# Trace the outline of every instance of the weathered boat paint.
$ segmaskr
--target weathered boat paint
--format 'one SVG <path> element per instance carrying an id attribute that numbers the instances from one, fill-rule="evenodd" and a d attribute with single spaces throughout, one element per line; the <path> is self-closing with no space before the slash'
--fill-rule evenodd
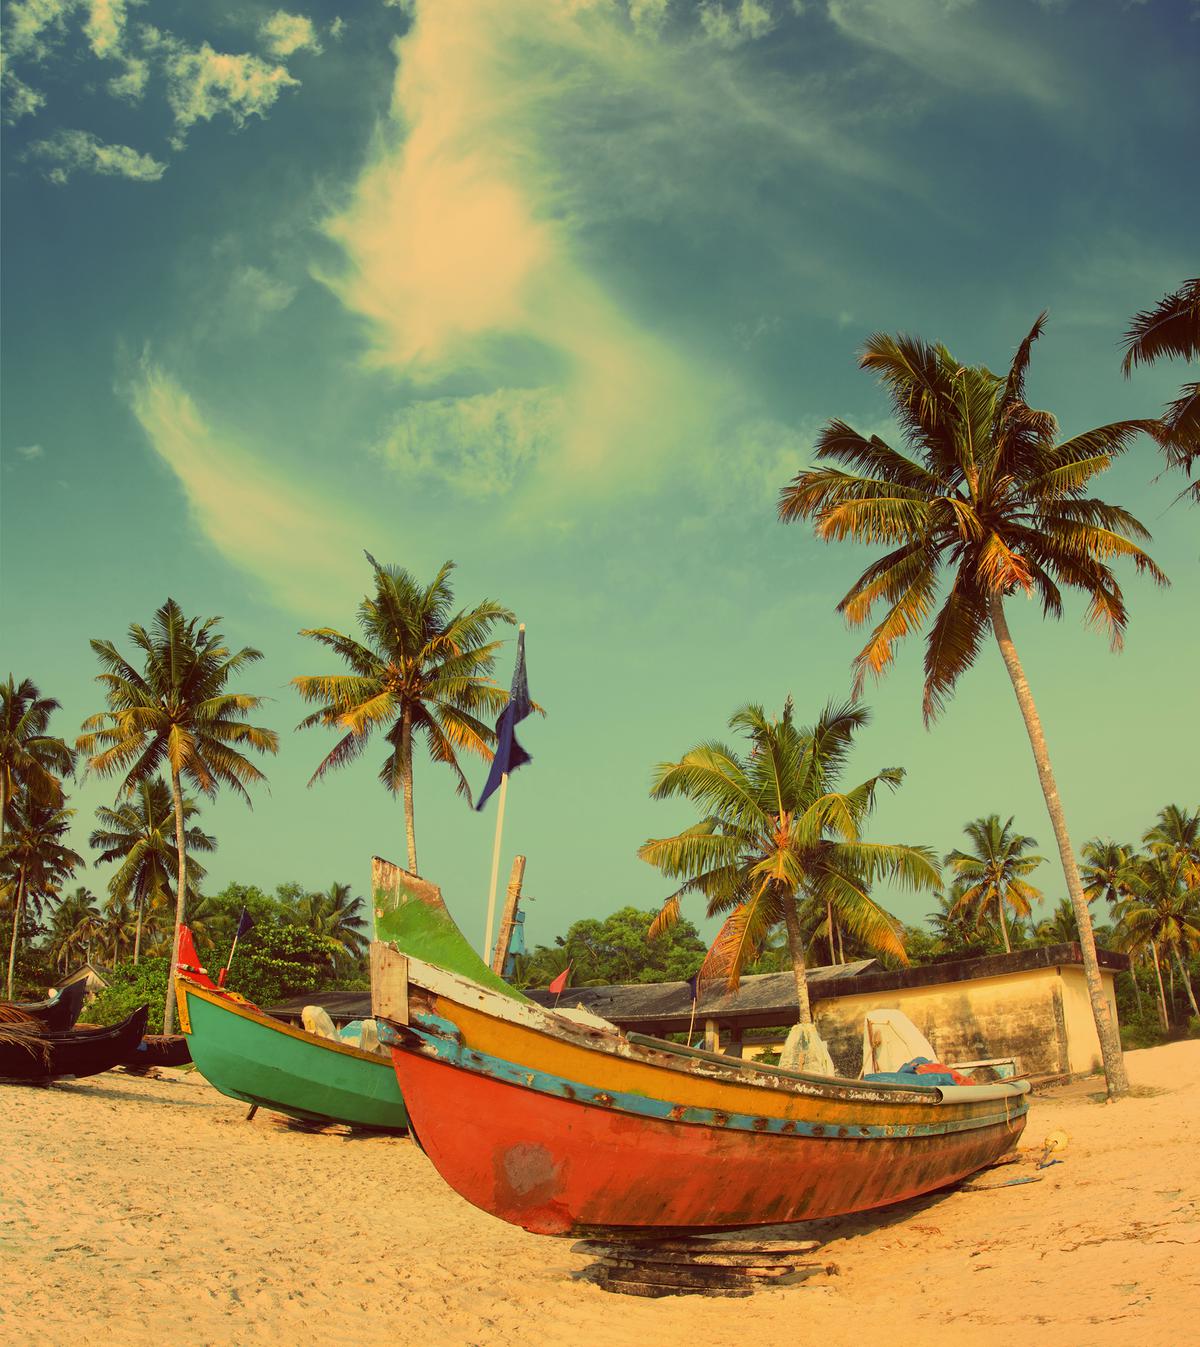
<path id="1" fill-rule="evenodd" d="M 187 1036 L 193 1062 L 205 1078 L 225 1095 L 308 1122 L 331 1122 L 398 1131 L 408 1126 L 408 1116 L 392 1064 L 388 1058 L 298 1030 L 218 993 L 179 978 L 176 987 L 181 1027 Z"/>
<path id="2" fill-rule="evenodd" d="M 476 1206 L 537 1233 L 566 1235 L 623 1231 L 694 1232 L 776 1224 L 884 1206 L 949 1184 L 992 1162 L 1015 1144 L 1026 1119 L 1025 1083 L 971 1088 L 891 1085 L 818 1077 L 657 1048 L 611 1029 L 578 1024 L 473 977 L 471 958 L 434 885 L 392 875 L 389 890 L 405 896 L 379 928 L 398 945 L 372 947 L 374 1006 L 422 1146 L 448 1183 Z M 376 861 L 377 908 L 386 902 L 390 879 Z"/>
<path id="3" fill-rule="evenodd" d="M 475 1206 L 532 1232 L 558 1236 L 598 1235 L 618 1231 L 689 1233 L 745 1228 L 811 1219 L 885 1205 L 937 1189 L 991 1163 L 1017 1139 L 1025 1117 L 934 1135 L 835 1137 L 737 1129 L 717 1124 L 641 1116 L 590 1101 L 560 1098 L 467 1069 L 397 1045 L 393 1059 L 423 1148 L 447 1183 Z"/>

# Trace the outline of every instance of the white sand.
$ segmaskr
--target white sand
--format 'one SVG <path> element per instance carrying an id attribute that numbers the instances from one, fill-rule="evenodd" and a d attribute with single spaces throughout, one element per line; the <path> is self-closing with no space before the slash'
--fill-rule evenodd
<path id="1" fill-rule="evenodd" d="M 610 1295 L 576 1275 L 589 1263 L 565 1242 L 529 1235 L 474 1210 L 445 1186 L 423 1155 L 405 1139 L 296 1132 L 264 1112 L 247 1124 L 243 1107 L 211 1090 L 194 1072 L 147 1081 L 118 1072 L 46 1089 L 0 1087 L 0 1341 L 7 1347 L 184 1345 L 346 1347 L 531 1343 L 539 1347 L 686 1344 L 703 1347 L 820 1343 L 821 1347 L 982 1347 L 1026 1338 L 1053 1347 L 1141 1347 L 1197 1341 L 1200 1294 L 1200 1041 L 1129 1054 L 1130 1076 L 1144 1094 L 1112 1106 L 1097 1102 L 1095 1080 L 1035 1099 L 1022 1149 L 1035 1150 L 1049 1131 L 1066 1130 L 1070 1149 L 1038 1182 L 983 1192 L 951 1191 L 874 1214 L 789 1230 L 820 1235 L 839 1274 L 737 1300 L 684 1297 L 653 1301 Z M 1037 1172 L 1028 1164 L 991 1172 L 989 1182 Z"/>

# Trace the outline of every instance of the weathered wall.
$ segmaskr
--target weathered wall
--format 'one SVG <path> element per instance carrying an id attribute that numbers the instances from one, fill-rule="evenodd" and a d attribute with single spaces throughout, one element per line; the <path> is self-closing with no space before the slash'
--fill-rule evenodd
<path id="1" fill-rule="evenodd" d="M 855 1078 L 861 1071 L 863 1021 L 869 1010 L 896 1008 L 911 1019 L 932 1045 L 938 1058 L 948 1063 L 1014 1056 L 1021 1074 L 1087 1073 L 1100 1065 L 1100 1055 L 1082 968 L 1067 966 L 1034 969 L 1002 976 L 822 999 L 814 1007 L 815 1020 L 840 1073 Z M 1112 1014 L 1116 1015 L 1112 973 L 1101 971 Z"/>

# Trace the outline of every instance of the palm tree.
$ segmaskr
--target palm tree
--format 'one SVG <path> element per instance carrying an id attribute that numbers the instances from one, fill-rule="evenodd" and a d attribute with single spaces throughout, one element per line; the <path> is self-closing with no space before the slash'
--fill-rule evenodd
<path id="1" fill-rule="evenodd" d="M 140 909 L 135 911 L 128 898 L 115 898 L 110 895 L 103 907 L 102 939 L 111 967 L 120 962 L 127 951 L 139 952 L 138 945 L 142 930 L 142 913 Z"/>
<path id="2" fill-rule="evenodd" d="M 1161 357 L 1178 357 L 1188 360 L 1200 359 L 1200 277 L 1186 281 L 1177 291 L 1167 295 L 1153 308 L 1136 314 L 1125 336 L 1126 352 L 1122 367 L 1127 379 L 1135 365 L 1152 363 Z M 1179 468 L 1190 478 L 1194 466 L 1200 458 L 1200 382 L 1184 384 L 1179 398 L 1168 405 L 1155 435 L 1164 452 L 1168 468 Z M 1200 482 L 1199 478 L 1182 492 L 1200 502 Z"/>
<path id="3" fill-rule="evenodd" d="M 1084 494 L 1088 482 L 1155 422 L 1127 421 L 1102 426 L 1060 441 L 1054 416 L 1028 407 L 1023 389 L 1033 344 L 1043 329 L 1043 314 L 1020 346 L 1004 379 L 981 367 L 963 367 L 946 348 L 905 336 L 872 335 L 859 364 L 881 374 L 912 456 L 900 453 L 877 436 L 865 437 L 841 420 L 831 421 L 818 436 L 817 458 L 849 465 L 804 470 L 781 492 L 780 515 L 786 521 L 812 516 L 818 537 L 828 541 L 848 538 L 890 548 L 864 571 L 838 607 L 854 626 L 865 622 L 881 601 L 888 609 L 855 660 L 857 692 L 869 670 L 879 676 L 893 660 L 895 644 L 934 614 L 942 570 L 950 572 L 949 588 L 931 624 L 925 654 L 924 713 L 927 725 L 941 712 L 961 675 L 973 664 L 989 631 L 995 636 L 1025 723 L 1079 928 L 1085 972 L 1111 1096 L 1129 1091 L 1119 1041 L 1102 986 L 1091 923 L 1037 709 L 1008 626 L 1003 604 L 1014 593 L 1036 594 L 1047 617 L 1062 615 L 1062 585 L 1080 589 L 1090 598 L 1089 619 L 1106 629 L 1118 648 L 1127 616 L 1123 594 L 1108 562 L 1122 556 L 1163 584 L 1167 578 L 1133 539 L 1150 535 L 1128 511 Z"/>
<path id="4" fill-rule="evenodd" d="M 11 807 L 9 833 L 0 851 L 0 865 L 12 893 L 13 917 L 7 980 L 7 999 L 12 1000 L 17 946 L 22 916 L 27 906 L 37 914 L 40 910 L 42 901 L 53 895 L 83 862 L 83 858 L 66 846 L 65 841 L 75 811 L 26 800 Z"/>
<path id="5" fill-rule="evenodd" d="M 240 749 L 275 753 L 279 745 L 275 732 L 246 723 L 246 717 L 261 705 L 262 697 L 228 691 L 229 680 L 263 656 L 249 646 L 232 654 L 216 626 L 220 618 L 185 618 L 178 604 L 171 598 L 157 611 L 150 630 L 131 624 L 128 637 L 142 659 L 140 672 L 107 640 L 90 641 L 103 669 L 96 679 L 104 687 L 108 709 L 86 720 L 76 748 L 88 756 L 88 768 L 103 776 L 121 774 L 120 794 L 132 795 L 142 782 L 156 777 L 165 765 L 169 769 L 174 815 L 177 870 L 175 919 L 164 1013 L 164 1033 L 172 1033 L 174 1025 L 174 980 L 177 961 L 178 929 L 186 916 L 187 844 L 182 783 L 185 779 L 211 798 L 225 784 L 250 803 L 247 786 L 266 779 Z"/>
<path id="6" fill-rule="evenodd" d="M 968 885 L 955 876 L 944 892 L 934 893 L 937 911 L 925 915 L 942 953 L 972 956 L 979 952 L 990 953 L 995 939 L 995 929 L 987 913 L 972 914 L 964 909 L 961 898 Z"/>
<path id="7" fill-rule="evenodd" d="M 1034 938 L 1040 942 L 1052 945 L 1074 943 L 1078 941 L 1078 929 L 1075 919 L 1074 910 L 1069 900 L 1063 897 L 1054 909 L 1052 915 L 1038 923 L 1033 932 Z"/>
<path id="8" fill-rule="evenodd" d="M 128 799 L 112 808 L 101 806 L 95 811 L 102 826 L 91 832 L 88 845 L 101 851 L 98 863 L 121 862 L 108 882 L 109 908 L 131 900 L 136 914 L 133 956 L 135 964 L 139 962 L 143 922 L 148 912 L 153 916 L 166 907 L 171 892 L 172 868 L 177 861 L 173 803 L 168 785 L 159 776 L 139 780 Z M 205 870 L 194 857 L 195 852 L 210 853 L 216 849 L 216 840 L 198 827 L 185 825 L 198 811 L 198 805 L 187 795 L 182 800 L 187 877 L 186 882 L 188 905 L 195 899 L 197 883 L 205 877 Z"/>
<path id="9" fill-rule="evenodd" d="M 1191 885 L 1200 884 L 1200 810 L 1190 812 L 1173 803 L 1160 810 L 1157 823 L 1143 835 L 1143 841 L 1155 855 L 1160 855 L 1177 865 L 1187 883 Z"/>
<path id="10" fill-rule="evenodd" d="M 1037 843 L 1033 837 L 1013 833 L 1013 817 L 1002 825 L 998 815 L 993 814 L 968 823 L 963 829 L 975 848 L 972 852 L 954 850 L 946 855 L 943 862 L 964 885 L 957 900 L 957 909 L 975 912 L 977 923 L 994 909 L 998 918 L 1006 953 L 1012 952 L 1006 916 L 1007 907 L 1019 918 L 1029 917 L 1032 903 L 1042 900 L 1042 892 L 1024 880 L 1045 860 L 1042 856 L 1025 854 Z"/>
<path id="11" fill-rule="evenodd" d="M 1102 897 L 1111 907 L 1115 907 L 1127 893 L 1124 881 L 1124 875 L 1133 854 L 1131 847 L 1107 839 L 1094 838 L 1085 843 L 1081 853 L 1083 864 L 1080 873 L 1084 892 L 1089 904 Z"/>
<path id="12" fill-rule="evenodd" d="M 812 1023 L 799 909 L 801 901 L 832 907 L 847 928 L 871 946 L 905 960 L 901 924 L 869 895 L 872 882 L 886 877 L 912 888 L 935 888 L 939 879 L 932 852 L 925 847 L 863 841 L 862 827 L 873 808 L 879 786 L 899 787 L 904 770 L 888 768 L 843 793 L 837 790 L 856 732 L 869 721 L 866 709 L 853 703 L 827 707 L 813 728 L 796 727 L 790 698 L 778 720 L 768 720 L 760 706 L 747 705 L 731 716 L 729 728 L 743 732 L 750 743 L 748 754 L 713 740 L 696 745 L 678 761 L 659 764 L 650 795 L 660 800 L 681 795 L 702 809 L 702 820 L 673 837 L 647 840 L 637 855 L 682 884 L 665 902 L 649 931 L 652 937 L 678 921 L 682 896 L 695 891 L 707 899 L 709 915 L 728 914 L 700 972 L 703 978 L 723 976 L 732 988 L 774 927 L 784 925 L 795 978 L 800 1023 Z"/>
<path id="13" fill-rule="evenodd" d="M 51 955 L 61 971 L 65 973 L 71 959 L 82 949 L 85 959 L 90 959 L 93 944 L 98 943 L 104 933 L 104 923 L 93 893 L 86 886 L 80 886 L 72 894 L 62 897 L 51 915 L 49 929 L 49 942 Z"/>
<path id="14" fill-rule="evenodd" d="M 1162 978 L 1160 956 L 1162 952 L 1174 953 L 1184 976 L 1184 985 L 1194 1013 L 1200 1015 L 1182 960 L 1182 951 L 1193 953 L 1200 949 L 1200 887 L 1187 884 L 1180 867 L 1163 854 L 1134 858 L 1127 868 L 1126 879 L 1129 895 L 1120 906 L 1119 943 L 1123 949 L 1136 952 L 1149 948 L 1158 984 L 1160 1016 L 1163 1032 L 1169 1030 L 1169 1016 Z"/>
<path id="15" fill-rule="evenodd" d="M 1173 803 L 1160 810 L 1157 823 L 1143 835 L 1143 841 L 1148 847 L 1152 856 L 1165 862 L 1174 870 L 1185 890 L 1200 894 L 1200 810 L 1190 812 Z M 1182 957 L 1183 942 L 1176 942 L 1172 947 L 1183 982 L 1194 1013 L 1200 1015 L 1188 972 Z M 1192 915 L 1200 917 L 1200 912 L 1193 911 Z M 1194 899 L 1191 904 L 1194 910 L 1196 906 Z"/>
<path id="16" fill-rule="evenodd" d="M 43 696 L 31 680 L 25 678 L 17 685 L 11 673 L 6 682 L 0 684 L 0 846 L 3 842 L 12 802 L 26 794 L 37 803 L 58 807 L 63 805 L 62 779 L 74 771 L 75 755 L 62 739 L 47 733 L 50 717 L 60 706 L 57 700 Z"/>
<path id="17" fill-rule="evenodd" d="M 288 911 L 288 920 L 318 935 L 322 935 L 333 941 L 343 956 L 352 961 L 361 957 L 368 941 L 367 924 L 362 914 L 363 900 L 352 896 L 350 884 L 332 883 L 327 891 L 309 893 L 298 898 Z"/>
<path id="18" fill-rule="evenodd" d="M 304 700 L 321 706 L 298 727 L 325 726 L 343 734 L 312 775 L 310 786 L 332 768 L 343 766 L 360 756 L 374 730 L 381 729 L 389 749 L 378 777 L 392 793 L 403 792 L 409 871 L 418 874 L 413 805 L 413 735 L 424 735 L 433 760 L 448 765 L 457 779 L 457 792 L 471 801 L 471 790 L 456 755 L 463 749 L 489 761 L 495 733 L 482 717 L 495 717 L 507 702 L 507 694 L 489 678 L 501 643 L 487 639 L 496 622 L 515 623 L 514 613 L 487 599 L 472 609 L 455 611 L 449 577 L 455 563 L 446 561 L 428 586 L 422 586 L 411 573 L 397 566 L 382 566 L 367 554 L 374 571 L 374 593 L 366 596 L 357 610 L 361 641 L 330 628 L 306 629 L 300 633 L 331 649 L 349 665 L 352 674 L 299 676 L 291 680 Z"/>

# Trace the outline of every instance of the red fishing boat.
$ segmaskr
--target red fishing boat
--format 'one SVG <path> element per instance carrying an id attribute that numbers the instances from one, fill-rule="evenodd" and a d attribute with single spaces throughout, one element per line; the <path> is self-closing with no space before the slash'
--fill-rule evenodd
<path id="1" fill-rule="evenodd" d="M 571 1019 L 531 1003 L 489 971 L 459 933 L 434 886 L 384 862 L 375 862 L 376 943 L 372 947 L 373 1010 L 391 1054 L 415 1135 L 445 1180 L 469 1201 L 491 1214 L 538 1233 L 567 1236 L 613 1233 L 696 1233 L 794 1222 L 882 1206 L 951 1184 L 992 1163 L 1015 1145 L 1026 1121 L 1026 1081 L 973 1086 L 903 1085 L 814 1076 L 772 1068 Z"/>

